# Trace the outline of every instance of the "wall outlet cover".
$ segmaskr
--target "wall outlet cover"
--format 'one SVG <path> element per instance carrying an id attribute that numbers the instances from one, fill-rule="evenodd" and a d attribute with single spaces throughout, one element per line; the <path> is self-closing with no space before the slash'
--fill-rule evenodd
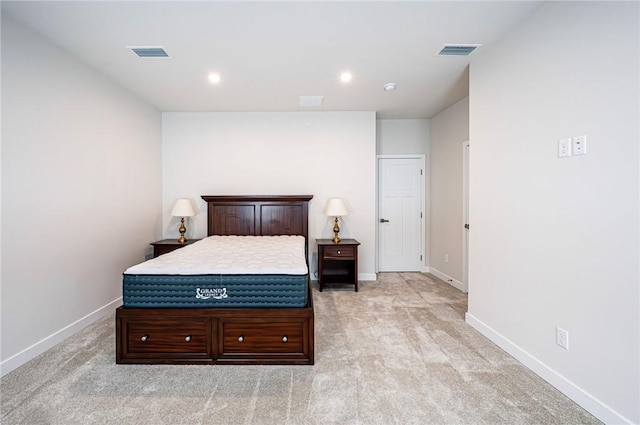
<path id="1" fill-rule="evenodd" d="M 570 138 L 564 138 L 566 139 L 562 139 L 558 140 L 558 157 L 562 158 L 563 157 L 568 157 L 572 155 L 572 139 Z"/>

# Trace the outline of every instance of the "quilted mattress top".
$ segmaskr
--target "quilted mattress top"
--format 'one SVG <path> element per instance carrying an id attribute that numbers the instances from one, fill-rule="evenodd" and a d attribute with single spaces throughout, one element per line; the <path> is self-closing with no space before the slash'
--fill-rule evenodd
<path id="1" fill-rule="evenodd" d="M 275 274 L 304 275 L 308 273 L 305 252 L 305 238 L 301 236 L 212 236 L 129 268 L 123 273 L 138 275 L 193 275 L 216 274 Z"/>

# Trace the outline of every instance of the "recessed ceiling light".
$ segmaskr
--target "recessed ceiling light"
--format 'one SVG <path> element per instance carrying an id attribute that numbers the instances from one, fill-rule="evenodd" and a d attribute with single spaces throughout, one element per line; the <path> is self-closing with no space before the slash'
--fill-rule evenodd
<path id="1" fill-rule="evenodd" d="M 208 76 L 208 80 L 213 84 L 217 84 L 221 82 L 221 78 L 220 74 L 216 73 L 210 73 Z"/>
<path id="2" fill-rule="evenodd" d="M 397 86 L 396 83 L 388 83 L 383 86 L 383 87 L 385 91 L 390 92 L 395 90 Z"/>
<path id="3" fill-rule="evenodd" d="M 347 83 L 352 81 L 353 77 L 353 75 L 349 72 L 344 72 L 340 75 L 340 79 L 343 83 Z"/>

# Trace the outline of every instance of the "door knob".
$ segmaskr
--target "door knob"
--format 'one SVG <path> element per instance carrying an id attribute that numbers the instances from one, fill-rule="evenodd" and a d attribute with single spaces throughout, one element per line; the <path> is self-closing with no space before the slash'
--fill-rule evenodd
<path id="1" fill-rule="evenodd" d="M 378 221 L 380 221 L 380 223 L 385 223 L 389 222 L 389 220 L 382 218 Z"/>

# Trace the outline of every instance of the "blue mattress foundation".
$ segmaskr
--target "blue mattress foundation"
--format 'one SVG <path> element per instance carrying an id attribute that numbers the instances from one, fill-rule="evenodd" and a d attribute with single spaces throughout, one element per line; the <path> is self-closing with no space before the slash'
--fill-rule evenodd
<path id="1" fill-rule="evenodd" d="M 308 275 L 137 275 L 123 274 L 123 306 L 141 308 L 196 308 L 217 307 L 240 308 L 268 308 L 303 307 L 307 306 L 308 282 Z"/>

